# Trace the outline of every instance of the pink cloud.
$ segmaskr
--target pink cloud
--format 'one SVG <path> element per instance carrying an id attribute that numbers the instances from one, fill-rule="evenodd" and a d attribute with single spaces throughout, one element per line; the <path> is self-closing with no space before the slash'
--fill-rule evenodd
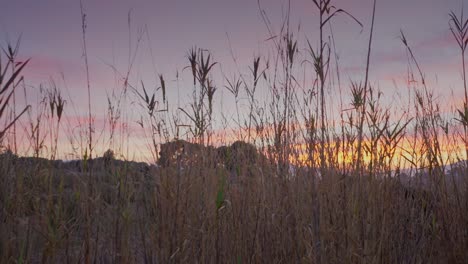
<path id="1" fill-rule="evenodd" d="M 456 41 L 450 30 L 448 30 L 434 36 L 431 38 L 420 42 L 413 47 L 416 49 L 423 49 L 435 50 L 443 48 L 455 48 L 456 46 Z"/>
<path id="2" fill-rule="evenodd" d="M 33 56 L 19 58 L 19 62 L 25 60 L 29 58 L 31 60 L 25 69 L 24 74 L 27 77 L 33 78 L 46 79 L 51 76 L 53 76 L 64 71 L 73 71 L 75 72 L 80 70 L 79 66 L 75 63 L 68 61 L 62 60 L 51 56 L 37 55 L 31 55 Z"/>

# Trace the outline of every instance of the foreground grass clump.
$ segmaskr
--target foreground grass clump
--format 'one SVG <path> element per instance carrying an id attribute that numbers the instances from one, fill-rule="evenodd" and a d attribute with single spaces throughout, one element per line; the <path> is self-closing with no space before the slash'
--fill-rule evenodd
<path id="1" fill-rule="evenodd" d="M 465 191 L 458 198 L 441 175 L 439 179 L 429 180 L 427 187 L 414 183 L 405 183 L 397 178 L 350 177 L 331 170 L 312 189 L 313 170 L 298 169 L 292 179 L 277 176 L 271 164 L 259 162 L 253 165 L 234 164 L 231 170 L 222 165 L 215 165 L 215 160 L 192 160 L 190 168 L 174 165 L 157 167 L 144 164 L 99 158 L 88 162 L 93 163 L 95 182 L 91 197 L 83 197 L 87 173 L 81 171 L 82 162 L 64 162 L 30 158 L 20 158 L 7 152 L 0 156 L 2 222 L 0 246 L 2 262 L 21 261 L 66 263 L 84 259 L 84 243 L 86 227 L 86 203 L 93 203 L 90 259 L 100 262 L 238 262 L 314 262 L 318 253 L 324 262 L 442 262 L 461 263 L 468 258 L 466 250 L 468 197 Z M 317 241 L 312 230 L 312 209 L 314 201 L 319 203 L 319 237 L 321 253 L 313 242 Z M 312 193 L 317 193 L 317 200 L 313 199 Z"/>

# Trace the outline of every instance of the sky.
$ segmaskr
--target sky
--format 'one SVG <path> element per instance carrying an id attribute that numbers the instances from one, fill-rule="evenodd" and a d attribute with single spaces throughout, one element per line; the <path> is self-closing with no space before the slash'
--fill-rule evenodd
<path id="1" fill-rule="evenodd" d="M 259 5 L 264 9 L 274 29 L 278 30 L 288 4 L 286 0 L 177 0 L 82 0 L 87 23 L 86 34 L 93 107 L 96 116 L 104 116 L 107 108 L 106 94 L 110 94 L 121 83 L 114 70 L 125 73 L 130 65 L 129 60 L 136 47 L 139 32 L 143 32 L 130 79 L 132 83 L 137 84 L 142 81 L 149 87 L 158 85 L 157 75 L 163 74 L 171 88 L 168 92 L 168 98 L 185 106 L 193 88 L 184 81 L 175 82 L 177 74 L 190 81 L 190 73 L 184 69 L 188 64 L 186 56 L 188 50 L 195 46 L 210 50 L 218 64 L 215 70 L 219 76 L 229 75 L 237 70 L 232 55 L 246 72 L 253 56 L 268 53 L 268 31 L 260 16 Z M 464 0 L 377 0 L 374 42 L 371 60 L 370 82 L 389 95 L 403 93 L 407 69 L 407 56 L 399 37 L 401 29 L 405 33 L 428 79 L 434 83 L 443 100 L 452 100 L 460 97 L 462 83 L 459 51 L 449 29 L 448 19 L 450 10 L 460 14 Z M 25 72 L 28 89 L 28 104 L 34 104 L 34 98 L 39 98 L 39 84 L 48 84 L 52 78 L 73 103 L 73 114 L 78 118 L 86 114 L 86 77 L 83 56 L 83 38 L 79 0 L 17 0 L 3 2 L 0 18 L 0 43 L 3 47 L 9 42 L 14 42 L 21 36 L 20 57 L 32 59 Z M 346 16 L 337 17 L 332 24 L 344 83 L 361 77 L 364 71 L 373 0 L 335 0 L 335 6 L 342 8 L 354 16 L 363 24 L 363 29 Z M 300 26 L 299 39 L 307 38 L 317 44 L 318 29 L 317 25 L 318 15 L 311 0 L 291 0 L 291 24 L 295 29 Z M 233 110 L 232 99 L 223 99 L 228 92 L 219 90 L 217 107 L 225 111 Z M 226 84 L 222 77 L 217 80 L 219 88 Z M 304 41 L 299 48 L 305 49 Z"/>

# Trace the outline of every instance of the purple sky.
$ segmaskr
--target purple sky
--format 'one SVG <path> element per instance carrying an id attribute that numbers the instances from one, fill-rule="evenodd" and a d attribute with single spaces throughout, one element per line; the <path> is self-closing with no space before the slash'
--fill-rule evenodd
<path id="1" fill-rule="evenodd" d="M 250 61 L 251 56 L 259 52 L 268 34 L 260 18 L 256 0 L 201 0 L 193 1 L 185 0 L 133 1 L 113 0 L 89 1 L 83 0 L 88 26 L 88 49 L 92 70 L 98 70 L 97 75 L 102 75 L 106 68 L 103 63 L 117 64 L 124 67 L 128 60 L 128 38 L 127 14 L 132 9 L 132 20 L 133 42 L 137 35 L 137 28 L 148 27 L 157 72 L 171 75 L 177 69 L 183 68 L 187 63 L 184 57 L 187 50 L 194 45 L 211 50 L 215 54 L 215 59 L 223 64 L 229 64 L 232 60 L 229 53 L 226 32 L 229 33 L 233 48 L 240 61 Z M 81 26 L 79 1 L 47 0 L 40 1 L 26 0 L 14 0 L 2 4 L 4 12 L 0 18 L 0 37 L 5 40 L 14 40 L 22 33 L 22 55 L 33 58 L 32 69 L 43 78 L 61 71 L 73 82 L 77 75 L 82 80 L 81 37 Z M 449 63 L 456 50 L 448 30 L 448 11 L 453 10 L 460 11 L 461 0 L 440 1 L 436 0 L 399 0 L 385 1 L 379 0 L 377 8 L 377 19 L 373 60 L 376 78 L 383 76 L 381 72 L 390 72 L 387 67 L 393 67 L 392 63 L 406 61 L 401 43 L 398 39 L 400 28 L 405 31 L 423 64 L 429 63 L 428 67 L 432 70 L 432 63 L 439 62 L 442 57 Z M 365 26 L 363 31 L 350 20 L 343 16 L 334 21 L 334 25 L 338 48 L 345 68 L 360 66 L 355 63 L 365 60 L 366 45 L 372 4 L 372 0 L 335 1 L 336 5 L 345 9 L 357 17 Z M 297 0 L 292 2 L 292 15 L 302 26 L 302 32 L 312 39 L 317 33 L 316 21 L 317 17 L 311 0 Z M 282 11 L 286 6 L 286 1 L 276 0 L 260 1 L 274 24 L 279 25 Z M 139 58 L 138 65 L 147 64 L 148 44 L 145 40 L 140 50 L 143 55 Z M 92 76 L 95 82 L 103 81 L 97 76 Z M 74 86 L 74 82 L 68 84 Z"/>
<path id="2" fill-rule="evenodd" d="M 131 80 L 135 82 L 142 80 L 149 86 L 156 81 L 156 74 L 164 74 L 170 86 L 176 87 L 174 80 L 177 71 L 182 72 L 183 78 L 190 80 L 190 75 L 181 71 L 188 63 L 185 57 L 187 51 L 194 46 L 209 49 L 222 67 L 215 69 L 218 73 L 222 71 L 229 76 L 234 69 L 227 36 L 228 32 L 234 53 L 244 72 L 251 63 L 253 55 L 264 54 L 268 34 L 259 14 L 257 0 L 83 0 L 87 19 L 87 39 L 94 107 L 98 116 L 105 115 L 106 91 L 110 92 L 118 82 L 109 64 L 124 73 L 128 66 L 129 43 L 128 14 L 131 9 L 131 46 L 135 48 L 138 30 L 147 28 L 150 42 L 145 34 L 139 50 Z M 448 14 L 452 9 L 459 15 L 463 0 L 378 0 L 370 81 L 391 95 L 398 89 L 393 86 L 392 80 L 404 80 L 407 67 L 405 50 L 399 39 L 400 28 L 405 32 L 427 77 L 440 85 L 440 94 L 449 95 L 451 90 L 456 94 L 461 94 L 461 73 L 457 48 L 448 28 Z M 86 94 L 85 77 L 82 55 L 82 42 L 80 8 L 79 0 L 15 0 L 2 3 L 0 22 L 0 38 L 2 46 L 22 35 L 21 52 L 22 57 L 31 57 L 32 61 L 26 72 L 31 94 L 37 93 L 38 84 L 54 78 L 59 85 L 67 87 L 69 96 L 73 99 L 78 115 L 85 113 Z M 346 10 L 360 20 L 364 25 L 362 29 L 345 16 L 338 17 L 333 23 L 344 83 L 363 75 L 372 7 L 372 0 L 336 0 L 335 5 Z M 315 44 L 318 31 L 317 24 L 318 16 L 311 0 L 292 0 L 292 24 L 295 29 L 300 22 L 301 27 L 300 40 L 306 35 Z M 287 4 L 286 0 L 261 0 L 260 2 L 277 30 Z M 186 89 L 179 87 L 179 92 L 173 87 L 169 92 L 169 98 L 175 101 L 179 93 L 184 98 L 191 93 L 191 86 Z M 220 78 L 218 86 L 224 86 Z M 65 83 L 60 80 L 63 73 Z M 152 51 L 155 68 L 151 58 Z M 232 107 L 227 103 L 224 108 Z M 224 91 L 217 94 L 222 97 Z"/>

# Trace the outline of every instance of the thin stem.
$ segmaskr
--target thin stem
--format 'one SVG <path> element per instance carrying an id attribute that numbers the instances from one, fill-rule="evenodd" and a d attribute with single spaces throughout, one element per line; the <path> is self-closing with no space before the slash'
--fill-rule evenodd
<path id="1" fill-rule="evenodd" d="M 86 83 L 87 87 L 88 105 L 88 139 L 89 157 L 92 158 L 92 146 L 93 128 L 92 130 L 93 124 L 92 118 L 91 97 L 91 90 L 89 74 L 89 67 L 87 50 L 86 33 L 86 26 L 87 28 L 86 19 L 86 14 L 84 13 L 84 9 L 83 5 L 82 0 L 80 0 L 80 7 L 82 22 L 82 33 L 83 55 L 84 59 L 86 74 Z"/>
<path id="2" fill-rule="evenodd" d="M 376 0 L 374 0 L 371 26 L 367 57 L 365 77 L 364 90 L 363 103 L 361 107 L 361 117 L 358 132 L 358 148 L 357 163 L 356 168 L 358 173 L 362 173 L 362 148 L 363 134 L 363 130 L 365 115 L 367 100 L 368 81 L 369 77 L 370 61 L 371 52 L 373 36 L 374 26 L 375 22 Z"/>
<path id="3" fill-rule="evenodd" d="M 468 107 L 468 97 L 467 86 L 466 75 L 465 54 L 465 50 L 463 46 L 462 48 L 461 54 L 462 58 L 463 75 L 464 89 L 464 113 L 466 114 Z M 465 150 L 466 160 L 466 164 L 468 168 L 468 127 L 466 122 L 463 123 L 464 131 Z"/>

